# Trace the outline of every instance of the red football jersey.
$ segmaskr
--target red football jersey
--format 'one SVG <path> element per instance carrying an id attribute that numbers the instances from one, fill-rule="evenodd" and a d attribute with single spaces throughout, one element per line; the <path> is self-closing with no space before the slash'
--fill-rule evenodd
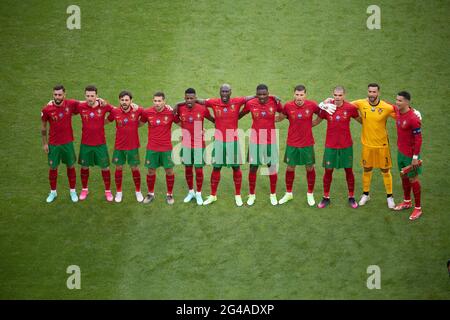
<path id="1" fill-rule="evenodd" d="M 104 126 L 105 122 L 105 115 L 110 112 L 114 108 L 108 104 L 104 106 L 99 105 L 93 107 L 89 106 L 87 102 L 79 103 L 77 110 L 81 117 L 82 121 L 82 134 L 81 143 L 86 145 L 93 146 L 101 145 L 106 143 Z"/>
<path id="2" fill-rule="evenodd" d="M 359 117 L 358 110 L 355 106 L 348 102 L 344 101 L 343 105 L 337 108 L 333 115 L 329 115 L 326 111 L 320 109 L 319 116 L 320 117 L 327 120 L 327 126 L 325 147 L 329 148 L 340 149 L 351 147 L 353 143 L 350 130 L 350 122 L 351 118 L 355 118 Z"/>
<path id="3" fill-rule="evenodd" d="M 281 103 L 276 101 L 274 97 L 269 97 L 269 100 L 264 104 L 260 103 L 260 101 L 256 98 L 248 101 L 243 109 L 245 113 L 251 112 L 252 116 L 252 127 L 250 138 L 251 143 L 262 144 L 271 144 L 276 142 L 275 118 L 276 112 L 282 112 L 283 110 Z"/>
<path id="4" fill-rule="evenodd" d="M 173 111 L 166 107 L 161 111 L 159 113 L 154 106 L 144 109 L 141 120 L 142 122 L 146 122 L 148 125 L 148 137 L 147 150 L 162 152 L 168 151 L 172 150 L 171 135 L 171 130 L 173 122 L 179 123 L 179 121 L 173 113 Z"/>
<path id="5" fill-rule="evenodd" d="M 77 107 L 80 101 L 68 99 L 64 99 L 60 106 L 55 105 L 54 102 L 52 102 L 43 107 L 41 114 L 41 120 L 50 122 L 49 135 L 49 145 L 60 145 L 68 143 L 74 140 L 73 134 L 72 123 L 72 116 L 77 113 Z"/>
<path id="6" fill-rule="evenodd" d="M 187 147 L 194 148 L 200 148 L 205 147 L 204 134 L 203 123 L 204 125 L 204 118 L 210 115 L 209 110 L 205 106 L 200 104 L 196 104 L 191 108 L 184 104 L 178 107 L 178 114 L 177 118 L 181 121 L 182 135 L 182 144 Z"/>
<path id="7" fill-rule="evenodd" d="M 410 108 L 410 110 L 403 114 L 399 113 L 398 107 L 395 106 L 396 117 L 397 137 L 397 145 L 400 152 L 409 157 L 411 157 L 414 155 L 418 155 L 420 152 L 422 140 L 421 131 L 421 122 L 417 115 L 415 115 L 414 110 Z"/>
<path id="8" fill-rule="evenodd" d="M 205 106 L 212 109 L 214 113 L 215 123 L 215 140 L 225 142 L 238 141 L 237 131 L 238 127 L 239 114 L 241 106 L 245 104 L 245 97 L 236 97 L 230 99 L 228 103 L 223 103 L 221 99 L 217 98 L 209 99 L 205 100 Z"/>
<path id="9" fill-rule="evenodd" d="M 141 116 L 143 111 L 143 108 L 139 106 L 136 110 L 131 107 L 126 113 L 120 108 L 112 108 L 108 117 L 108 120 L 111 121 L 115 120 L 116 124 L 115 150 L 132 150 L 140 147 L 139 136 L 138 132 L 139 122 Z"/>
<path id="10" fill-rule="evenodd" d="M 286 103 L 284 107 L 283 112 L 287 117 L 289 121 L 289 126 L 287 140 L 287 145 L 289 146 L 301 148 L 310 146 L 315 144 L 314 138 L 312 132 L 312 126 L 313 114 L 319 114 L 320 109 L 315 101 L 305 100 L 302 106 L 298 106 L 294 101 L 290 101 Z"/>

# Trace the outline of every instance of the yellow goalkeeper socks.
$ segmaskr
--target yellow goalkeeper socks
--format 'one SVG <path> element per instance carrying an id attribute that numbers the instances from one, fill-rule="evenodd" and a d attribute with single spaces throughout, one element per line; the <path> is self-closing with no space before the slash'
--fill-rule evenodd
<path id="1" fill-rule="evenodd" d="M 371 181 L 372 177 L 372 172 L 374 171 L 364 171 L 363 174 L 363 180 L 362 178 L 363 184 L 363 192 L 367 192 L 367 194 L 370 190 Z"/>
<path id="2" fill-rule="evenodd" d="M 392 175 L 390 171 L 390 170 L 387 172 L 382 172 L 383 180 L 385 186 L 386 194 L 392 194 Z"/>

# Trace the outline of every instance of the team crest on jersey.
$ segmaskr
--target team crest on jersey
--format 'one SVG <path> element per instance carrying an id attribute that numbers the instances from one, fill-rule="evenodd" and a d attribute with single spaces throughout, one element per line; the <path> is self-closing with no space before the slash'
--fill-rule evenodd
<path id="1" fill-rule="evenodd" d="M 261 112 L 262 117 L 265 117 L 266 116 L 266 112 L 264 111 Z"/>
<path id="2" fill-rule="evenodd" d="M 299 112 L 297 116 L 299 120 L 300 119 L 302 118 L 302 114 L 300 113 Z"/>
<path id="3" fill-rule="evenodd" d="M 338 115 L 336 117 L 337 122 L 338 121 L 342 118 Z"/>
<path id="4" fill-rule="evenodd" d="M 378 112 L 380 115 L 383 111 L 383 109 L 379 108 L 378 107 Z"/>
<path id="5" fill-rule="evenodd" d="M 61 112 L 60 114 L 59 112 L 59 117 L 62 118 L 63 118 L 64 114 Z"/>
<path id="6" fill-rule="evenodd" d="M 157 125 L 159 125 L 161 121 L 159 120 L 161 119 L 157 119 L 156 122 Z"/>
<path id="7" fill-rule="evenodd" d="M 193 118 L 191 115 L 188 119 L 189 122 L 193 122 Z"/>
<path id="8" fill-rule="evenodd" d="M 90 118 L 92 118 L 96 115 L 92 112 L 89 114 Z"/>
<path id="9" fill-rule="evenodd" d="M 229 110 L 225 107 L 223 110 L 225 113 Z"/>
<path id="10" fill-rule="evenodd" d="M 123 121 L 126 125 L 129 120 L 128 119 L 128 118 L 125 118 Z"/>

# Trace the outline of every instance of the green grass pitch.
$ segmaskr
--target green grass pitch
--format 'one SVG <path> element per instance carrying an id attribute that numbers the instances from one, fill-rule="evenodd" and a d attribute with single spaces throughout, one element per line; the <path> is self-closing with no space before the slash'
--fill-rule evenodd
<path id="1" fill-rule="evenodd" d="M 377 1 L 381 11 L 381 30 L 369 30 L 366 25 L 368 1 L 207 1 L 26 1 L 5 0 L 0 2 L 0 66 L 3 133 L 0 138 L 2 170 L 0 177 L 0 299 L 427 299 L 450 299 L 450 284 L 445 264 L 450 257 L 450 238 L 448 160 L 450 145 L 448 131 L 449 68 L 450 32 L 448 16 L 449 1 Z M 207 207 L 181 203 L 187 190 L 182 166 L 176 166 L 175 205 L 170 207 L 164 203 L 165 183 L 162 169 L 158 170 L 155 202 L 148 206 L 135 202 L 130 171 L 124 170 L 124 201 L 120 204 L 105 203 L 99 169 L 91 169 L 90 194 L 86 202 L 73 204 L 69 199 L 65 166 L 59 168 L 58 199 L 50 205 L 44 203 L 48 188 L 46 156 L 41 147 L 39 114 L 42 106 L 51 99 L 51 87 L 60 82 L 66 86 L 68 96 L 82 100 L 86 84 L 97 84 L 100 96 L 116 104 L 119 90 L 130 89 L 138 104 L 149 107 L 154 91 L 165 90 L 170 105 L 182 99 L 185 87 L 195 87 L 200 97 L 217 97 L 219 85 L 225 82 L 232 84 L 234 96 L 254 94 L 257 83 L 267 83 L 270 93 L 280 96 L 284 102 L 291 99 L 293 87 L 301 82 L 307 86 L 309 99 L 321 100 L 329 96 L 334 85 L 341 84 L 347 87 L 347 100 L 365 97 L 368 82 L 380 82 L 384 99 L 394 101 L 396 92 L 405 88 L 412 93 L 413 103 L 423 114 L 423 217 L 414 223 L 408 220 L 409 212 L 395 213 L 387 209 L 381 175 L 375 172 L 372 183 L 372 201 L 365 207 L 353 211 L 346 203 L 345 175 L 342 170 L 335 172 L 332 188 L 332 206 L 324 210 L 307 207 L 304 168 L 297 168 L 293 201 L 278 207 L 270 206 L 268 177 L 258 176 L 257 201 L 253 207 L 235 208 L 231 170 L 223 168 L 217 203 Z M 322 194 L 322 159 L 326 124 L 315 127 L 317 169 L 316 202 Z M 352 122 L 357 198 L 361 193 L 360 142 L 360 125 Z M 75 3 L 81 8 L 81 30 L 68 30 L 66 8 Z M 81 269 L 81 290 L 69 290 L 66 286 L 68 265 L 78 265 Z M 369 290 L 366 285 L 368 265 L 378 265 L 381 270 L 381 289 Z M 396 164 L 396 135 L 394 121 L 388 120 L 392 155 Z M 394 195 L 397 202 L 402 198 L 400 178 L 394 165 Z M 284 154 L 287 125 L 285 121 L 277 125 L 280 130 L 280 153 Z M 279 198 L 284 194 L 284 163 L 281 163 L 277 191 Z M 79 116 L 73 119 L 77 153 L 81 136 Z M 248 165 L 243 165 L 243 196 L 248 194 Z M 106 127 L 109 151 L 113 149 L 114 125 Z M 147 140 L 147 128 L 141 128 L 141 162 Z M 209 194 L 210 165 L 205 170 L 204 196 Z M 242 130 L 251 127 L 248 115 L 239 122 Z M 81 188 L 77 164 L 77 189 Z"/>

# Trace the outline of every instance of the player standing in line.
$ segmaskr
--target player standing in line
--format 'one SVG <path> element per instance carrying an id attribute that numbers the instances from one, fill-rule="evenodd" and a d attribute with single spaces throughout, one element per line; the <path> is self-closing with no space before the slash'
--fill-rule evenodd
<path id="1" fill-rule="evenodd" d="M 242 174 L 240 167 L 242 162 L 238 138 L 238 125 L 239 113 L 242 106 L 248 100 L 254 97 L 239 97 L 231 98 L 232 90 L 230 84 L 223 84 L 220 88 L 220 98 L 215 98 L 203 100 L 197 99 L 197 103 L 204 104 L 207 108 L 211 108 L 214 114 L 215 124 L 214 147 L 212 153 L 213 170 L 211 174 L 211 195 L 203 202 L 205 206 L 217 201 L 217 191 L 221 175 L 221 168 L 224 166 L 231 167 L 233 171 L 233 179 L 235 187 L 235 202 L 238 207 L 243 205 L 241 194 Z"/>
<path id="2" fill-rule="evenodd" d="M 189 191 L 184 200 L 185 204 L 195 198 L 198 205 L 202 205 L 203 201 L 201 193 L 204 175 L 203 174 L 205 144 L 204 137 L 204 129 L 203 127 L 205 118 L 214 123 L 214 119 L 207 108 L 203 105 L 196 103 L 196 91 L 192 88 L 185 89 L 185 102 L 181 104 L 177 105 L 175 112 L 182 128 L 182 148 L 180 154 L 182 162 L 185 167 L 185 176 Z M 193 167 L 195 167 L 196 181 L 197 192 L 194 191 L 193 182 Z"/>
<path id="3" fill-rule="evenodd" d="M 319 118 L 313 121 L 313 125 L 320 123 L 323 119 L 327 119 L 327 127 L 323 165 L 325 172 L 323 178 L 324 196 L 318 206 L 320 208 L 324 208 L 330 204 L 330 190 L 333 172 L 334 169 L 344 168 L 345 170 L 348 189 L 348 198 L 349 204 L 353 209 L 358 207 L 354 197 L 354 186 L 355 182 L 354 175 L 352 168 L 353 164 L 353 144 L 350 129 L 350 122 L 351 118 L 355 118 L 359 122 L 361 121 L 357 108 L 353 105 L 345 100 L 345 89 L 341 86 L 336 86 L 333 91 L 334 100 L 331 102 L 336 106 L 336 110 L 332 115 L 326 114 L 323 109 L 319 113 Z"/>
<path id="4" fill-rule="evenodd" d="M 172 108 L 165 103 L 165 94 L 162 92 L 156 92 L 153 97 L 153 106 L 144 110 L 140 121 L 140 125 L 148 124 L 148 139 L 145 163 L 145 167 L 148 167 L 147 181 L 148 193 L 144 200 L 146 204 L 154 201 L 154 189 L 156 178 L 156 169 L 162 165 L 166 173 L 166 181 L 167 189 L 166 200 L 169 205 L 174 204 L 173 191 L 174 181 L 175 177 L 173 169 L 171 134 L 172 122 L 180 122 L 175 116 Z"/>
<path id="5" fill-rule="evenodd" d="M 58 167 L 61 162 L 67 165 L 67 174 L 69 182 L 71 201 L 78 202 L 78 197 L 75 189 L 76 185 L 76 174 L 74 165 L 76 161 L 76 156 L 73 144 L 72 116 L 77 113 L 77 108 L 79 101 L 65 98 L 65 89 L 63 85 L 56 85 L 53 89 L 53 100 L 48 103 L 41 111 L 41 127 L 42 143 L 44 152 L 48 154 L 50 192 L 46 200 L 47 204 L 53 202 L 57 195 L 56 189 L 57 185 Z M 49 132 L 49 140 L 47 140 L 47 121 L 50 125 Z"/>
<path id="6" fill-rule="evenodd" d="M 267 85 L 261 84 L 256 87 L 256 94 L 257 98 L 248 101 L 239 115 L 240 118 L 251 112 L 252 116 L 252 123 L 249 148 L 248 157 L 250 167 L 248 179 L 249 179 L 249 194 L 247 202 L 248 205 L 253 205 L 256 199 L 255 191 L 256 185 L 257 172 L 260 165 L 267 165 L 269 169 L 270 191 L 270 200 L 272 205 L 278 205 L 276 193 L 277 176 L 278 154 L 278 146 L 276 142 L 276 135 L 275 122 L 276 112 L 280 113 L 283 111 L 281 103 L 273 97 L 270 97 Z"/>
<path id="7" fill-rule="evenodd" d="M 112 111 L 112 106 L 108 104 L 102 105 L 97 96 L 97 88 L 94 86 L 86 86 L 85 91 L 86 101 L 79 104 L 77 110 L 81 117 L 82 121 L 82 135 L 78 162 L 81 166 L 80 173 L 82 189 L 78 200 L 85 200 L 89 193 L 88 189 L 89 169 L 90 166 L 100 166 L 105 189 L 105 197 L 108 202 L 113 201 L 113 196 L 111 192 L 110 185 L 111 178 L 109 165 L 110 161 L 106 141 L 104 128 L 105 122 L 105 114 Z"/>
<path id="8" fill-rule="evenodd" d="M 116 191 L 115 202 L 121 202 L 123 197 L 122 190 L 123 164 L 128 163 L 130 166 L 135 186 L 135 194 L 138 202 L 143 202 L 143 197 L 141 190 L 141 178 L 138 165 L 140 164 L 139 151 L 140 144 L 138 131 L 139 121 L 143 111 L 142 107 L 136 105 L 132 103 L 132 94 L 128 91 L 121 91 L 119 97 L 120 107 L 112 109 L 107 119 L 107 123 L 114 121 L 116 122 L 116 126 L 115 149 L 112 158 L 112 163 L 116 165 L 115 176 Z"/>
<path id="9" fill-rule="evenodd" d="M 413 169 L 401 176 L 404 193 L 404 201 L 398 205 L 393 209 L 397 211 L 412 208 L 411 195 L 411 188 L 413 192 L 415 201 L 415 207 L 409 218 L 411 220 L 416 220 L 422 215 L 421 202 L 421 185 L 419 179 L 422 169 L 419 161 L 422 142 L 421 121 L 410 105 L 411 97 L 410 92 L 402 91 L 397 94 L 396 101 L 396 108 L 395 108 L 397 119 L 396 118 L 398 155 L 397 159 L 400 172 L 404 168 L 411 165 Z"/>
<path id="10" fill-rule="evenodd" d="M 373 168 L 380 168 L 387 196 L 387 204 L 392 210 L 395 206 L 392 189 L 392 175 L 390 170 L 392 165 L 389 142 L 386 124 L 388 117 L 395 118 L 394 106 L 380 99 L 379 95 L 380 87 L 377 83 L 370 83 L 368 86 L 368 95 L 366 99 L 361 99 L 351 102 L 358 108 L 362 123 L 361 139 L 362 147 L 361 164 L 363 168 L 363 194 L 359 202 L 360 207 L 364 205 L 371 199 L 369 195 Z"/>
<path id="11" fill-rule="evenodd" d="M 306 170 L 306 177 L 308 189 L 307 194 L 307 201 L 310 206 L 315 206 L 315 201 L 313 193 L 314 189 L 316 175 L 315 168 L 314 138 L 312 132 L 313 114 L 319 115 L 320 109 L 315 101 L 306 100 L 306 87 L 303 85 L 297 85 L 294 89 L 294 100 L 286 103 L 283 109 L 283 113 L 279 115 L 277 121 L 281 121 L 288 118 L 289 124 L 284 161 L 287 165 L 285 176 L 286 192 L 284 196 L 280 199 L 279 204 L 283 204 L 293 199 L 292 189 L 295 176 L 295 169 L 297 165 L 304 165 Z"/>

